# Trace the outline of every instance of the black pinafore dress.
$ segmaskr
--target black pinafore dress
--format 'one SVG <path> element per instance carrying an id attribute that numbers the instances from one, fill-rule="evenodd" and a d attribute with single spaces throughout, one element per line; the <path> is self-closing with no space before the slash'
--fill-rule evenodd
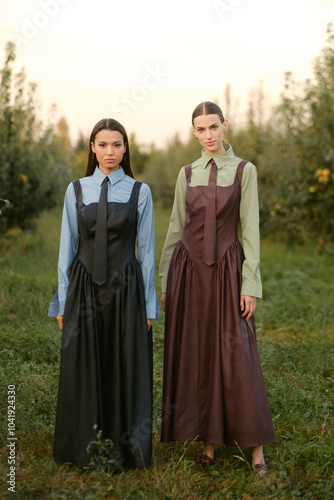
<path id="1" fill-rule="evenodd" d="M 92 282 L 95 230 L 98 203 L 83 205 L 80 181 L 74 181 L 77 202 L 79 237 L 78 251 L 72 265 L 69 286 L 65 305 L 59 386 L 54 443 L 54 458 L 60 462 L 67 462 L 81 466 L 88 466 L 91 457 L 87 451 L 88 444 L 96 438 L 97 430 L 102 430 L 102 439 L 111 439 L 115 445 L 110 458 L 121 467 L 137 467 L 150 465 L 152 449 L 152 333 L 147 331 L 144 286 L 141 270 L 135 255 L 138 198 L 141 183 L 135 182 L 129 201 L 125 203 L 108 202 L 108 280 L 106 285 L 98 286 Z"/>
<path id="2" fill-rule="evenodd" d="M 209 266 L 202 261 L 207 186 L 190 186 L 191 166 L 185 168 L 187 181 L 185 226 L 181 240 L 176 245 L 170 264 L 167 283 L 163 401 L 163 411 L 161 441 L 166 442 L 174 440 L 201 440 L 213 443 L 223 443 L 231 446 L 252 447 L 271 443 L 275 438 L 256 342 L 255 320 L 253 316 L 247 321 L 241 317 L 240 302 L 244 253 L 238 238 L 238 227 L 242 174 L 246 162 L 240 162 L 233 184 L 227 187 L 217 186 L 216 239 L 216 264 Z"/>

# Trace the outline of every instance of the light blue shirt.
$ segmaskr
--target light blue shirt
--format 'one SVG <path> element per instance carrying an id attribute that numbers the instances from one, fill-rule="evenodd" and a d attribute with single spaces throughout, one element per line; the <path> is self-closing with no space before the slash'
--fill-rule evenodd
<path id="1" fill-rule="evenodd" d="M 155 288 L 155 251 L 154 228 L 154 218 L 152 198 L 150 188 L 143 183 L 140 189 L 138 203 L 137 236 L 137 256 L 142 272 L 145 291 L 146 310 L 147 318 L 156 319 L 159 315 L 159 308 Z M 50 305 L 48 315 L 56 317 L 58 313 L 64 314 L 66 298 L 69 282 L 71 266 L 77 252 L 78 238 L 78 228 L 77 205 L 75 192 L 72 182 L 66 190 L 63 210 L 58 267 L 58 290 Z M 135 180 L 125 174 L 121 167 L 109 174 L 108 193 L 108 202 L 116 202 L 125 203 L 129 201 Z M 85 205 L 99 201 L 101 185 L 106 176 L 97 166 L 93 175 L 80 179 L 82 191 L 82 200 Z"/>

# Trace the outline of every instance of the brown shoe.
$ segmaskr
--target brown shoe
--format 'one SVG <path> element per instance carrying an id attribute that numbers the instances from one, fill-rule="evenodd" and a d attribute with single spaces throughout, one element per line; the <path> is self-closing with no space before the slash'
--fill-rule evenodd
<path id="1" fill-rule="evenodd" d="M 199 456 L 197 464 L 200 468 L 204 469 L 208 466 L 213 466 L 214 464 L 214 459 L 203 453 Z"/>
<path id="2" fill-rule="evenodd" d="M 253 470 L 257 472 L 257 474 L 262 475 L 266 474 L 266 473 L 268 470 L 268 466 L 265 462 L 264 464 L 260 463 L 262 464 L 255 464 L 252 466 Z"/>

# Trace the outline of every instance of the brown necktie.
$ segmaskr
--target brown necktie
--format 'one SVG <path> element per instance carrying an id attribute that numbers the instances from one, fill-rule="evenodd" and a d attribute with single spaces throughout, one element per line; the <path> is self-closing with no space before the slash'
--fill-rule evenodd
<path id="1" fill-rule="evenodd" d="M 217 171 L 217 167 L 215 161 L 211 159 L 212 166 L 211 167 L 208 186 L 207 191 L 207 201 L 205 213 L 204 235 L 203 248 L 203 262 L 209 266 L 215 263 L 216 259 L 216 193 Z"/>
<path id="2" fill-rule="evenodd" d="M 97 215 L 95 237 L 94 253 L 93 276 L 93 282 L 99 285 L 101 285 L 107 282 L 107 204 L 108 186 L 109 178 L 106 176 L 102 184 L 98 206 Z"/>

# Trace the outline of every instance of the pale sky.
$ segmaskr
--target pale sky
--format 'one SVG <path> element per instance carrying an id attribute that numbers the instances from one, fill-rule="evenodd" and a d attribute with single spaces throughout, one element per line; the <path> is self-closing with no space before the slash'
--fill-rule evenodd
<path id="1" fill-rule="evenodd" d="M 0 44 L 3 62 L 5 46 L 8 40 L 17 41 L 16 71 L 25 66 L 28 80 L 39 83 L 39 94 L 46 112 L 50 104 L 56 103 L 59 117 L 64 115 L 70 127 L 71 136 L 76 139 L 79 129 L 87 135 L 100 118 L 111 117 L 120 121 L 129 133 L 134 132 L 139 143 L 155 143 L 162 147 L 178 131 L 183 139 L 189 135 L 191 114 L 196 105 L 205 100 L 216 100 L 223 106 L 223 91 L 226 84 L 231 84 L 233 98 L 241 100 L 241 107 L 246 106 L 249 90 L 262 82 L 270 100 L 276 103 L 283 88 L 283 74 L 291 70 L 298 82 L 312 76 L 312 62 L 326 42 L 326 24 L 334 19 L 334 0 L 170 0 L 163 2 L 148 0 L 89 0 L 11 0 L 0 4 Z M 233 124 L 233 115 L 229 119 Z"/>

